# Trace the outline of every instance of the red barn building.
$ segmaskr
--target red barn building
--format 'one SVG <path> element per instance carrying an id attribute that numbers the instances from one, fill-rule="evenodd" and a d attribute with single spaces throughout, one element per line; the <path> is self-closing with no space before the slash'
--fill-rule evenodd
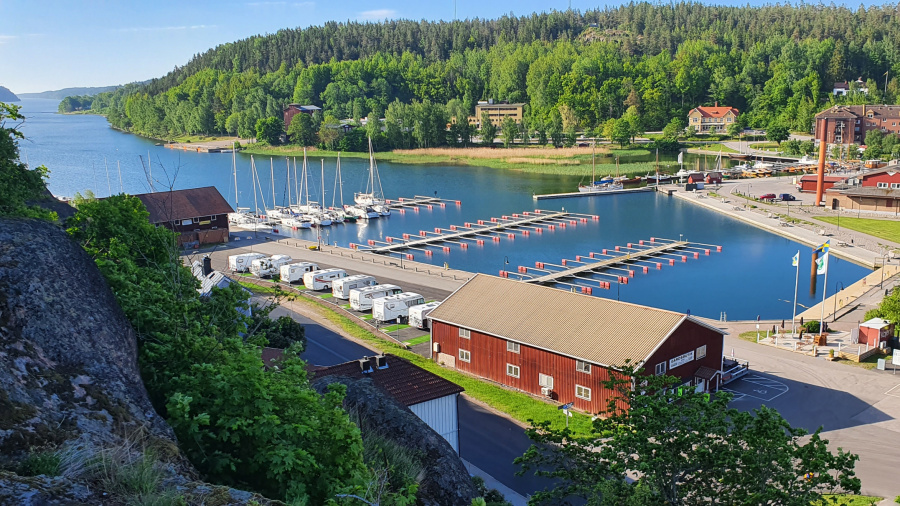
<path id="1" fill-rule="evenodd" d="M 289 104 L 283 109 L 284 121 L 284 128 L 286 132 L 293 118 L 296 114 L 301 113 L 312 115 L 316 112 L 322 110 L 319 107 L 310 105 L 293 104 Z"/>
<path id="2" fill-rule="evenodd" d="M 806 192 L 815 193 L 817 188 L 817 174 L 809 174 L 801 177 L 797 186 L 800 192 Z M 839 183 L 843 182 L 846 178 L 841 176 L 826 176 L 824 178 L 823 187 L 823 191 L 830 189 Z"/>
<path id="3" fill-rule="evenodd" d="M 228 242 L 229 236 L 228 214 L 234 211 L 216 187 L 206 187 L 133 195 L 142 201 L 149 213 L 149 223 L 168 228 L 178 234 L 178 245 L 198 246 L 202 244 L 208 244 Z"/>
<path id="4" fill-rule="evenodd" d="M 724 332 L 687 315 L 511 280 L 479 274 L 462 286 L 432 312 L 432 358 L 440 364 L 532 394 L 547 397 L 561 403 L 573 402 L 575 409 L 591 413 L 603 412 L 614 393 L 602 385 L 626 360 L 643 365 L 646 373 L 673 375 L 703 391 L 718 390 L 723 362 Z"/>
<path id="5" fill-rule="evenodd" d="M 833 209 L 861 210 L 896 216 L 900 215 L 900 166 L 894 165 L 879 170 L 871 171 L 856 178 L 859 184 L 855 186 L 837 186 L 828 191 L 827 197 L 831 198 L 830 205 Z M 856 185 L 857 181 L 851 180 Z"/>

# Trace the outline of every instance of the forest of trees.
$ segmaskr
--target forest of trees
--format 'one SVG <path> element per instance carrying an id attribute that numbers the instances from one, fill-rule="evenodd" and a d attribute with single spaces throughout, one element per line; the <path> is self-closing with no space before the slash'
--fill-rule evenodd
<path id="1" fill-rule="evenodd" d="M 551 137 L 551 130 L 591 130 L 599 135 L 616 130 L 608 120 L 621 119 L 637 131 L 659 130 L 697 105 L 725 104 L 741 109 L 744 125 L 760 128 L 776 125 L 797 131 L 809 131 L 814 114 L 834 103 L 896 103 L 900 95 L 900 18 L 897 5 L 854 9 L 819 5 L 744 7 L 707 6 L 695 3 L 633 4 L 584 12 L 568 11 L 486 20 L 439 22 L 329 23 L 321 27 L 283 30 L 271 35 L 254 37 L 211 49 L 159 79 L 95 96 L 90 110 L 107 115 L 113 126 L 158 137 L 192 134 L 228 134 L 254 138 L 258 120 L 281 116 L 285 103 L 315 104 L 324 110 L 309 127 L 321 132 L 323 124 L 369 116 L 386 118 L 383 147 L 408 147 L 469 142 L 472 132 L 436 132 L 431 129 L 473 112 L 478 100 L 492 99 L 526 103 L 526 117 L 518 136 Z M 830 94 L 834 81 L 867 79 L 870 92 L 835 98 Z M 325 142 L 316 135 L 288 135 L 293 142 Z"/>

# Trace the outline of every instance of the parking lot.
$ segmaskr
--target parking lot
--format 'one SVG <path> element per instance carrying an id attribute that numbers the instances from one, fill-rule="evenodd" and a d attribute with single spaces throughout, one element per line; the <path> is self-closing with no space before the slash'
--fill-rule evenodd
<path id="1" fill-rule="evenodd" d="M 770 402 L 787 393 L 790 389 L 786 384 L 773 377 L 766 376 L 759 374 L 751 373 L 725 386 L 721 390 L 733 393 L 735 395 L 733 402 L 743 401 L 747 400 L 754 401 Z"/>

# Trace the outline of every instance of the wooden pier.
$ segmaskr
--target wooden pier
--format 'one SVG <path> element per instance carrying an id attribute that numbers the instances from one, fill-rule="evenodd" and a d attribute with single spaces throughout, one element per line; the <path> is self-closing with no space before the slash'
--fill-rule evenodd
<path id="1" fill-rule="evenodd" d="M 644 187 L 602 191 L 594 192 L 575 192 L 565 193 L 533 195 L 534 200 L 556 199 L 560 198 L 583 197 L 637 193 L 653 191 L 655 187 L 649 186 Z"/>
<path id="2" fill-rule="evenodd" d="M 467 222 L 463 225 L 451 225 L 449 229 L 435 228 L 434 232 L 421 230 L 417 237 L 408 233 L 403 234 L 403 238 L 385 237 L 384 241 L 368 239 L 368 247 L 351 243 L 350 247 L 354 249 L 365 249 L 373 253 L 386 254 L 397 253 L 406 250 L 419 250 L 429 257 L 434 253 L 426 248 L 443 244 L 456 244 L 466 250 L 470 244 L 483 245 L 486 239 L 490 239 L 498 243 L 504 235 L 512 240 L 516 235 L 529 236 L 533 233 L 540 234 L 545 230 L 564 229 L 568 226 L 574 226 L 580 222 L 599 221 L 599 216 L 567 212 L 563 211 L 559 212 L 538 209 L 533 212 L 525 212 L 482 220 L 473 223 Z M 449 246 L 442 246 L 445 252 L 449 252 Z M 412 255 L 407 253 L 406 258 L 411 259 Z"/>

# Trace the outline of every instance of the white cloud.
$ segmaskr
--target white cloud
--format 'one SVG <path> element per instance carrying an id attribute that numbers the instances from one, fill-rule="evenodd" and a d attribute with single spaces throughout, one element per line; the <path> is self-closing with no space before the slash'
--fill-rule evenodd
<path id="1" fill-rule="evenodd" d="M 303 8 L 313 8 L 317 5 L 314 1 L 304 1 L 300 2 L 296 2 L 292 4 L 294 7 Z"/>
<path id="2" fill-rule="evenodd" d="M 251 7 L 261 7 L 282 6 L 287 5 L 287 1 L 255 1 L 257 2 L 252 2 L 245 4 Z"/>
<path id="3" fill-rule="evenodd" d="M 4 44 L 12 41 L 18 38 L 18 36 L 10 35 L 0 35 L 0 44 Z"/>
<path id="4" fill-rule="evenodd" d="M 357 17 L 358 20 L 369 21 L 379 21 L 395 17 L 397 15 L 397 11 L 390 9 L 375 9 L 377 10 L 372 10 L 360 12 Z"/>
<path id="5" fill-rule="evenodd" d="M 131 33 L 144 32 L 159 32 L 172 31 L 195 30 L 211 28 L 215 28 L 216 25 L 184 25 L 182 26 L 150 27 L 134 27 L 115 29 L 111 31 L 116 32 L 127 32 Z"/>

